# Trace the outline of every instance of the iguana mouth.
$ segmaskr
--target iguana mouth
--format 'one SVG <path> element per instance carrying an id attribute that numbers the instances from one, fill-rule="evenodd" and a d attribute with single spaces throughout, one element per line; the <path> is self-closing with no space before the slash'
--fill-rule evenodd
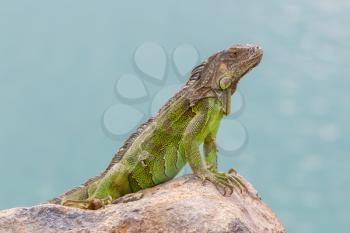
<path id="1" fill-rule="evenodd" d="M 263 54 L 261 49 L 260 52 L 256 54 L 256 55 L 249 59 L 245 61 L 242 65 L 246 65 L 246 63 L 249 68 L 244 72 L 243 73 L 240 78 L 241 78 L 254 68 L 261 62 Z"/>

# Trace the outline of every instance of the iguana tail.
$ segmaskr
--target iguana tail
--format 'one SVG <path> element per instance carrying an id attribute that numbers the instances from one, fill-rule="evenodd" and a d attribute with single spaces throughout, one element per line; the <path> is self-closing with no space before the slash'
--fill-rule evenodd
<path id="1" fill-rule="evenodd" d="M 114 165 L 120 161 L 125 152 L 127 147 L 132 143 L 125 143 L 123 147 L 121 147 L 117 153 L 113 158 L 106 170 L 99 175 L 92 178 L 91 178 L 81 185 L 72 189 L 69 191 L 59 196 L 48 201 L 47 203 L 56 204 L 61 204 L 64 199 L 77 200 L 86 200 L 89 196 L 89 189 L 93 184 L 97 184 L 104 176 Z M 131 140 L 131 137 L 128 139 Z M 131 136 L 135 136 L 134 134 Z"/>
<path id="2" fill-rule="evenodd" d="M 66 199 L 73 200 L 86 200 L 89 196 L 89 189 L 94 182 L 96 184 L 101 178 L 102 177 L 98 176 L 88 180 L 88 181 L 81 185 L 63 194 L 48 201 L 48 203 L 55 204 L 61 204 L 63 200 L 68 200 Z"/>

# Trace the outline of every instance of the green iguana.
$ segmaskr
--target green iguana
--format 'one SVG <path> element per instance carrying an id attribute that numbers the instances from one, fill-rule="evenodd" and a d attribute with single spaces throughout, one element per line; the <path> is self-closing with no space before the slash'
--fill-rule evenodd
<path id="1" fill-rule="evenodd" d="M 157 114 L 139 127 L 136 132 L 129 137 L 113 158 L 106 170 L 98 176 L 92 178 L 80 186 L 50 201 L 51 203 L 86 209 L 97 209 L 114 202 L 123 195 L 145 189 L 167 181 L 175 177 L 188 161 L 194 174 L 202 180 L 212 182 L 222 194 L 226 195 L 227 189 L 231 195 L 235 187 L 242 191 L 246 190 L 245 186 L 235 173 L 222 173 L 217 171 L 217 147 L 215 141 L 216 136 L 222 117 L 230 113 L 231 103 L 231 96 L 235 91 L 238 83 L 243 76 L 253 68 L 258 65 L 262 57 L 263 53 L 260 47 L 252 45 L 236 45 L 211 56 L 193 69 L 189 79 L 183 88 L 179 91 L 161 108 Z M 204 162 L 201 158 L 199 146 L 204 143 Z"/>

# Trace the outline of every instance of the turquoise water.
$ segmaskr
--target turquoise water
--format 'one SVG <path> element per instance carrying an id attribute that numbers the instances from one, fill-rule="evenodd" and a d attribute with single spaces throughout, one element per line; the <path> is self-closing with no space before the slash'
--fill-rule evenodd
<path id="1" fill-rule="evenodd" d="M 350 187 L 349 104 L 350 68 L 349 64 L 350 39 L 349 20 L 350 2 L 345 0 L 247 1 L 222 0 L 218 1 L 75 1 L 61 0 L 13 1 L 0 1 L 0 208 L 32 205 L 46 200 L 80 183 L 103 170 L 128 133 L 157 109 L 184 81 L 190 67 L 215 52 L 236 43 L 259 43 L 265 51 L 262 63 L 240 83 L 239 92 L 233 99 L 234 116 L 225 121 L 226 127 L 220 134 L 220 166 L 223 171 L 233 166 L 253 183 L 262 197 L 281 219 L 289 232 L 307 233 L 318 232 L 347 232 L 350 215 Z"/>

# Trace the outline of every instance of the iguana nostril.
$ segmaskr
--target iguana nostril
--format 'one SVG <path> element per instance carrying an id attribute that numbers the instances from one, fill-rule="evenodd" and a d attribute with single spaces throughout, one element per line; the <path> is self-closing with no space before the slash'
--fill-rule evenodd
<path id="1" fill-rule="evenodd" d="M 263 52 L 262 48 L 259 46 L 255 46 L 254 48 L 256 52 L 258 52 L 262 54 Z"/>

